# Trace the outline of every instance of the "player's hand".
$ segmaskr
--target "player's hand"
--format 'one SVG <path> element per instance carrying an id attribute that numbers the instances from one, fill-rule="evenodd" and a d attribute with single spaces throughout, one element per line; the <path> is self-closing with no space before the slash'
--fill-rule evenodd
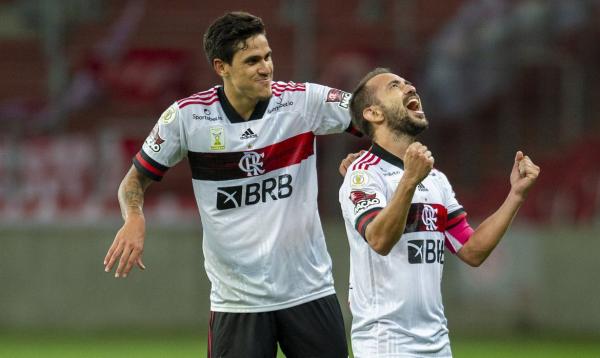
<path id="1" fill-rule="evenodd" d="M 339 167 L 339 171 L 342 176 L 346 176 L 345 175 L 350 165 L 360 156 L 366 151 L 362 150 L 358 153 L 351 153 L 346 156 L 341 162 Z"/>
<path id="2" fill-rule="evenodd" d="M 115 272 L 115 278 L 127 277 L 134 264 L 144 271 L 145 267 L 142 261 L 142 257 L 145 235 L 145 221 L 143 215 L 130 215 L 127 219 L 122 227 L 118 232 L 104 260 L 105 271 L 110 272 L 118 259 L 118 266 Z"/>
<path id="3" fill-rule="evenodd" d="M 410 184 L 415 186 L 423 180 L 429 173 L 433 167 L 434 163 L 434 159 L 431 152 L 427 147 L 419 142 L 415 142 L 408 146 L 404 156 L 404 173 L 403 178 L 409 181 Z"/>
<path id="4" fill-rule="evenodd" d="M 540 172 L 540 167 L 534 164 L 528 156 L 524 155 L 522 151 L 518 151 L 516 154 L 514 164 L 510 175 L 511 191 L 523 199 L 525 198 L 529 190 L 535 182 Z"/>

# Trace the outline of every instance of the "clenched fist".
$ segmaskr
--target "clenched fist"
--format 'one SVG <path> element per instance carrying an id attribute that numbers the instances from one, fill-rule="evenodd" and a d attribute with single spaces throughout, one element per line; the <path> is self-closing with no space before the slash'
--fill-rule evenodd
<path id="1" fill-rule="evenodd" d="M 524 199 L 526 196 L 529 190 L 535 182 L 540 172 L 540 167 L 534 164 L 531 159 L 520 151 L 516 153 L 514 164 L 510 176 L 511 189 L 513 193 Z"/>
<path id="2" fill-rule="evenodd" d="M 415 186 L 423 180 L 429 173 L 433 167 L 434 163 L 434 159 L 431 152 L 427 147 L 419 142 L 415 142 L 408 146 L 404 156 L 404 178 L 411 181 L 409 182 Z"/>

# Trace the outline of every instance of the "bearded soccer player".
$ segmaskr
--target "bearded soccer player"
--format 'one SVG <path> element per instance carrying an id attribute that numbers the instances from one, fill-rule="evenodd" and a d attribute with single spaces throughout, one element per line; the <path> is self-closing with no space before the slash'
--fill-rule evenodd
<path id="1" fill-rule="evenodd" d="M 378 68 L 366 75 L 353 94 L 350 106 L 353 124 L 372 139 L 372 147 L 349 166 L 339 195 L 351 252 L 350 287 L 349 297 L 352 316 L 352 346 L 355 357 L 363 358 L 388 357 L 452 357 L 441 294 L 441 283 L 444 258 L 444 247 L 472 267 L 481 265 L 504 235 L 541 170 L 519 150 L 516 154 L 510 177 L 511 188 L 503 204 L 474 230 L 469 225 L 465 211 L 457 200 L 450 184 L 443 173 L 433 168 L 434 159 L 427 147 L 417 141 L 417 136 L 429 126 L 420 99 L 411 83 L 386 69 Z"/>
<path id="2" fill-rule="evenodd" d="M 207 274 L 211 282 L 211 312 L 208 343 L 209 357 L 276 357 L 278 343 L 287 357 L 348 357 L 342 314 L 334 290 L 331 266 L 317 209 L 317 180 L 315 152 L 315 136 L 343 132 L 350 128 L 349 93 L 317 84 L 273 81 L 273 60 L 262 19 L 247 13 L 233 12 L 216 19 L 204 35 L 204 48 L 210 64 L 222 79 L 222 84 L 177 101 L 164 112 L 134 160 L 119 189 L 119 200 L 125 222 L 117 234 L 105 258 L 105 270 L 109 272 L 118 261 L 115 277 L 126 277 L 135 264 L 143 269 L 142 256 L 145 226 L 142 206 L 145 191 L 152 181 L 159 181 L 169 169 L 186 157 L 191 168 L 193 187 L 203 226 L 203 250 Z"/>

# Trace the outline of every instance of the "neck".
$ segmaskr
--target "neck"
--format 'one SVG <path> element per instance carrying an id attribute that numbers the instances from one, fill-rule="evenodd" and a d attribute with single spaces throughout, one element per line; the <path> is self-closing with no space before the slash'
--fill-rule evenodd
<path id="1" fill-rule="evenodd" d="M 415 142 L 416 138 L 405 134 L 398 135 L 389 130 L 379 131 L 381 133 L 375 133 L 373 141 L 387 151 L 403 160 L 406 150 L 411 143 Z"/>
<path id="2" fill-rule="evenodd" d="M 224 82 L 223 89 L 228 101 L 240 116 L 246 120 L 248 120 L 252 114 L 258 102 L 258 99 L 253 99 L 242 95 L 236 91 L 234 87 L 226 82 Z"/>

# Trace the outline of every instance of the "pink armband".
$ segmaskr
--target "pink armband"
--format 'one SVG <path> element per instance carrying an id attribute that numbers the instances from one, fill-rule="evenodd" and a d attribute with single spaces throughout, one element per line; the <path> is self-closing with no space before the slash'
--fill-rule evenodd
<path id="1" fill-rule="evenodd" d="M 452 219 L 453 223 L 447 227 L 446 231 L 445 246 L 454 254 L 459 251 L 462 247 L 470 238 L 474 231 L 468 223 L 466 218 L 466 214 L 464 214 L 454 220 Z"/>

